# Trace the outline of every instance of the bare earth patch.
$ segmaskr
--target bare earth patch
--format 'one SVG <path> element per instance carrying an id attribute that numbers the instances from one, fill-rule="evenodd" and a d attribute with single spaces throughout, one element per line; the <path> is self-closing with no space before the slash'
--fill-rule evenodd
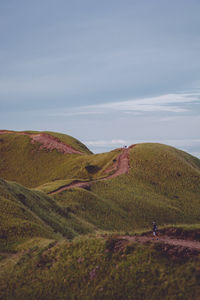
<path id="1" fill-rule="evenodd" d="M 129 241 L 145 243 L 150 242 L 157 243 L 168 244 L 176 246 L 179 246 L 192 249 L 197 251 L 200 252 L 200 242 L 181 239 L 175 239 L 168 236 L 160 236 L 157 238 L 145 236 L 125 236 L 121 237 L 121 238 Z"/>
<path id="2" fill-rule="evenodd" d="M 75 153 L 78 154 L 83 154 L 83 153 L 64 143 L 57 138 L 50 135 L 48 134 L 43 133 L 39 134 L 35 134 L 31 135 L 30 136 L 32 140 L 31 143 L 34 144 L 35 142 L 39 142 L 41 145 L 39 149 L 44 149 L 42 148 L 48 149 L 51 151 L 55 149 L 59 152 L 66 154 L 66 153 L 71 154 Z"/>
<path id="3" fill-rule="evenodd" d="M 122 255 L 128 251 L 134 251 L 134 244 L 132 246 L 131 243 L 136 243 L 146 244 L 148 243 L 155 244 L 155 248 L 161 253 L 159 254 L 176 261 L 183 261 L 189 259 L 190 257 L 199 255 L 200 251 L 200 242 L 196 241 L 187 240 L 181 239 L 173 239 L 169 236 L 165 235 L 156 238 L 148 236 L 131 236 L 125 235 L 127 236 L 121 236 L 111 237 L 107 239 L 106 246 L 107 252 L 120 252 Z"/>
<path id="4" fill-rule="evenodd" d="M 47 149 L 51 151 L 55 149 L 59 152 L 61 153 L 68 154 L 83 154 L 82 152 L 75 149 L 69 145 L 61 141 L 57 138 L 48 134 L 44 133 L 34 134 L 22 132 L 15 132 L 15 134 L 20 135 L 25 135 L 30 137 L 31 139 L 31 143 L 33 144 L 37 142 L 41 144 L 39 149 L 41 150 L 43 149 Z M 14 133 L 12 131 L 2 130 L 0 130 L 0 134 Z"/>

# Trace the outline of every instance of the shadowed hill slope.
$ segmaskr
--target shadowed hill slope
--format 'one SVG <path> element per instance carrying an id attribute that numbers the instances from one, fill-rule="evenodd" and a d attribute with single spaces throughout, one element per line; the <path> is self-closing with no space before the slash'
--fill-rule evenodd
<path id="1" fill-rule="evenodd" d="M 4 249 L 11 249 L 19 242 L 35 237 L 52 238 L 54 239 L 64 237 L 70 239 L 80 234 L 85 234 L 90 232 L 93 230 L 93 226 L 70 214 L 68 210 L 63 208 L 56 203 L 53 199 L 41 192 L 30 190 L 16 183 L 10 182 L 0 179 L 0 252 Z"/>

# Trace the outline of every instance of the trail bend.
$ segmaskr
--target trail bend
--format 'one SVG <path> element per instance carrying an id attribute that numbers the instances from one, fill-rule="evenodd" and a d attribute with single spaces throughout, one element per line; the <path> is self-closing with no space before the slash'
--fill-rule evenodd
<path id="1" fill-rule="evenodd" d="M 82 188 L 86 188 L 90 186 L 91 184 L 96 182 L 103 181 L 116 177 L 123 174 L 128 173 L 129 167 L 129 152 L 131 148 L 135 146 L 136 145 L 133 145 L 127 148 L 122 148 L 120 153 L 116 159 L 116 163 L 110 168 L 105 171 L 105 172 L 109 173 L 107 172 L 113 171 L 114 173 L 105 177 L 98 179 L 90 181 L 82 181 L 76 180 L 69 184 L 62 186 L 58 188 L 53 191 L 52 191 L 47 194 L 51 195 L 62 192 L 69 189 L 77 187 Z"/>

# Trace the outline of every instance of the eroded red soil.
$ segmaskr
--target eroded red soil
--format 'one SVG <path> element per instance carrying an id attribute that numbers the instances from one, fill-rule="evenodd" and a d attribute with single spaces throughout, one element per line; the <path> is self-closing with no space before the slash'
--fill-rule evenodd
<path id="1" fill-rule="evenodd" d="M 163 235 L 156 238 L 152 236 L 130 236 L 122 236 L 112 237 L 107 240 L 107 251 L 114 252 L 119 252 L 123 253 L 129 251 L 134 251 L 134 243 L 139 243 L 146 244 L 148 243 L 155 244 L 156 249 L 160 252 L 160 254 L 173 260 L 183 260 L 188 259 L 193 256 L 199 255 L 200 251 L 200 243 L 199 241 L 180 239 L 171 238 L 171 236 Z M 129 245 L 132 249 L 125 248 Z"/>
<path id="2" fill-rule="evenodd" d="M 187 240 L 183 239 L 177 239 L 169 237 L 170 236 L 162 235 L 164 236 L 160 236 L 157 238 L 146 236 L 124 236 L 120 238 L 133 242 L 137 242 L 144 243 L 151 242 L 156 243 L 169 244 L 171 245 L 185 247 L 196 250 L 200 252 L 200 242 L 196 241 Z"/>
<path id="3" fill-rule="evenodd" d="M 31 143 L 33 144 L 37 142 L 40 144 L 41 144 L 39 148 L 40 150 L 44 149 L 48 149 L 50 151 L 56 149 L 58 152 L 66 154 L 83 154 L 82 152 L 75 149 L 69 145 L 61 141 L 57 138 L 46 133 L 42 133 L 34 134 L 23 132 L 16 132 L 14 133 L 18 135 L 25 135 L 30 137 L 31 139 Z M 0 134 L 13 133 L 15 132 L 5 130 L 0 130 Z"/>

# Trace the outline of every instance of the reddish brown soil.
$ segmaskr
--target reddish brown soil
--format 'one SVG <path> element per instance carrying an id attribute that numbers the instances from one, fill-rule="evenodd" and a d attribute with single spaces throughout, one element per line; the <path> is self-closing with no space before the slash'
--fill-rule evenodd
<path id="1" fill-rule="evenodd" d="M 164 256 L 170 259 L 177 261 L 183 261 L 188 259 L 193 256 L 199 255 L 200 251 L 200 242 L 196 241 L 192 241 L 181 239 L 173 239 L 169 236 L 164 235 L 157 238 L 155 238 L 152 236 L 123 236 L 111 237 L 107 240 L 106 245 L 107 252 L 119 252 L 123 255 L 130 252 L 134 251 L 134 244 L 132 243 L 154 244 L 156 249 L 160 255 Z"/>
<path id="2" fill-rule="evenodd" d="M 182 239 L 178 239 L 172 238 L 168 236 L 160 236 L 157 238 L 146 236 L 122 236 L 121 239 L 124 239 L 130 242 L 136 242 L 145 243 L 150 242 L 157 243 L 168 244 L 176 246 L 179 246 L 192 249 L 197 251 L 200 252 L 200 242 L 196 241 L 186 240 Z"/>
<path id="3" fill-rule="evenodd" d="M 184 228 L 176 227 L 169 227 L 165 228 L 159 229 L 159 235 L 162 236 L 170 236 L 170 238 L 188 240 L 193 240 L 191 241 L 197 240 L 195 241 L 200 241 L 200 229 L 186 230 Z M 145 233 L 144 232 L 143 236 L 152 236 L 152 232 L 150 231 Z"/>
<path id="4" fill-rule="evenodd" d="M 110 179 L 118 176 L 122 174 L 128 173 L 129 167 L 129 152 L 132 147 L 136 145 L 133 145 L 128 148 L 123 148 L 118 156 L 116 160 L 116 162 L 114 162 L 114 169 L 113 167 L 109 168 L 105 171 L 107 173 L 113 171 L 114 171 L 114 173 L 103 178 L 95 180 L 89 181 L 79 181 L 77 180 L 67 185 L 62 186 L 55 190 L 49 193 L 50 194 L 60 193 L 60 192 L 73 188 L 77 187 L 81 188 L 85 188 L 85 189 L 89 188 L 92 183 Z"/>
<path id="5" fill-rule="evenodd" d="M 58 152 L 66 154 L 83 154 L 83 153 L 79 151 L 59 140 L 59 139 L 48 134 L 44 133 L 33 134 L 24 132 L 16 132 L 14 133 L 18 135 L 25 135 L 30 137 L 31 138 L 31 142 L 33 145 L 36 141 L 37 142 L 40 144 L 41 144 L 39 148 L 40 150 L 44 149 L 48 149 L 50 151 L 56 149 Z M 0 130 L 0 134 L 13 133 L 15 132 L 5 130 Z"/>
<path id="6" fill-rule="evenodd" d="M 129 164 L 128 153 L 130 148 L 124 148 L 121 153 L 120 153 L 116 159 L 116 162 L 114 164 L 114 168 L 110 168 L 105 171 L 107 173 L 109 173 L 111 170 L 113 173 L 113 174 L 108 176 L 106 179 L 113 178 L 119 176 L 119 175 L 127 173 L 129 168 Z"/>
<path id="7" fill-rule="evenodd" d="M 48 134 L 43 133 L 39 134 L 35 134 L 30 136 L 32 140 L 32 143 L 38 142 L 41 144 L 40 149 L 44 149 L 42 148 L 48 149 L 51 151 L 55 149 L 59 152 L 66 154 L 66 153 L 70 154 L 74 153 L 79 154 L 83 154 L 83 153 L 77 150 L 61 141 L 57 138 L 50 135 Z"/>

